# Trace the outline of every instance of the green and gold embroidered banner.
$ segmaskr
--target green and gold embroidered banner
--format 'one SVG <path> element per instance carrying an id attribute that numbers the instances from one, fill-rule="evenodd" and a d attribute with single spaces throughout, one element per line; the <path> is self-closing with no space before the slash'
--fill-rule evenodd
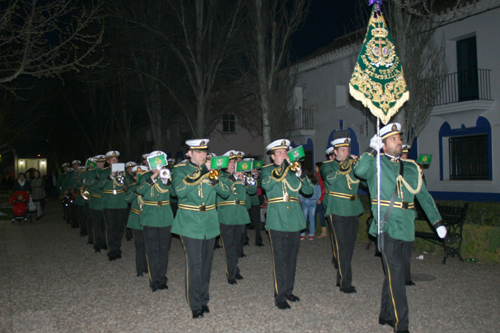
<path id="1" fill-rule="evenodd" d="M 376 116 L 380 118 L 383 124 L 387 124 L 390 120 L 392 116 L 396 114 L 401 106 L 409 99 L 409 92 L 403 74 L 403 69 L 396 51 L 394 43 L 383 16 L 379 9 L 378 5 L 374 5 L 372 9 L 367 31 L 349 86 L 351 95 L 357 100 L 361 102 Z"/>

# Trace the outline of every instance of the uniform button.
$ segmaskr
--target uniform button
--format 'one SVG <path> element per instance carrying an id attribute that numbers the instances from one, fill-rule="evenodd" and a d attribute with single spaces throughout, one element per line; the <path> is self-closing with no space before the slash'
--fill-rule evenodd
<path id="1" fill-rule="evenodd" d="M 288 209 L 289 209 L 288 205 L 287 208 Z"/>

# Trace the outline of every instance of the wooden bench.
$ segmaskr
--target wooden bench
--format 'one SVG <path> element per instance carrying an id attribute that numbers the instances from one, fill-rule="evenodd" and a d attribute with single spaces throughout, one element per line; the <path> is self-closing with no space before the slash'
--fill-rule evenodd
<path id="1" fill-rule="evenodd" d="M 443 222 L 447 230 L 447 234 L 445 238 L 441 239 L 434 230 L 431 232 L 421 232 L 419 231 L 415 232 L 415 236 L 442 246 L 444 251 L 444 259 L 442 264 L 446 264 L 447 258 L 457 256 L 463 263 L 463 259 L 460 252 L 463 238 L 462 237 L 463 225 L 465 221 L 469 203 L 466 203 L 462 206 L 448 206 L 436 204 L 436 206 L 443 220 Z M 417 219 L 428 221 L 428 220 L 425 214 L 422 210 L 417 208 L 416 210 L 417 214 Z"/>

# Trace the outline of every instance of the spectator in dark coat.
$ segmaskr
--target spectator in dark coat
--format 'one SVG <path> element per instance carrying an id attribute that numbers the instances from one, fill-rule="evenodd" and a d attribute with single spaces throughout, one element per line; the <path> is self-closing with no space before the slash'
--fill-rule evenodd
<path id="1" fill-rule="evenodd" d="M 25 191 L 31 194 L 32 192 L 32 187 L 30 181 L 25 178 L 25 174 L 24 173 L 20 173 L 18 176 L 18 180 L 14 183 L 13 190 L 14 192 L 21 191 Z"/>

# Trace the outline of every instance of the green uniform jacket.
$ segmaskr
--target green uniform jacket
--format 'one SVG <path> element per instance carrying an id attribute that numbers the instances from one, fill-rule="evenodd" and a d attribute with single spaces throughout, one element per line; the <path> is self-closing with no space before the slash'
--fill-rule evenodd
<path id="1" fill-rule="evenodd" d="M 298 197 L 299 191 L 305 195 L 312 195 L 314 188 L 309 178 L 303 172 L 300 178 L 287 167 L 283 172 L 279 172 L 282 168 L 273 164 L 271 164 L 263 167 L 261 171 L 262 187 L 266 194 L 268 203 L 266 225 L 267 229 L 281 231 L 294 232 L 302 230 L 306 228 L 304 217 Z M 288 193 L 290 201 L 286 202 L 283 201 L 284 193 Z"/>
<path id="2" fill-rule="evenodd" d="M 66 175 L 64 180 L 63 187 L 64 188 L 63 192 L 71 188 L 72 189 L 74 189 L 73 186 L 75 171 L 69 171 Z"/>
<path id="3" fill-rule="evenodd" d="M 102 191 L 99 187 L 99 175 L 102 169 L 89 169 L 87 172 L 86 182 L 86 186 L 90 189 L 91 195 L 89 202 L 89 208 L 96 210 L 102 210 Z"/>
<path id="4" fill-rule="evenodd" d="M 406 241 L 414 241 L 415 233 L 414 227 L 415 214 L 414 209 L 401 209 L 401 201 L 407 202 L 410 208 L 414 206 L 414 198 L 416 197 L 427 216 L 435 228 L 442 225 L 442 219 L 436 207 L 433 199 L 423 183 L 420 171 L 418 166 L 414 161 L 408 160 L 402 160 L 396 161 L 382 154 L 381 159 L 381 218 L 383 219 L 396 187 L 396 183 L 400 170 L 400 163 L 404 163 L 403 177 L 414 193 L 418 188 L 420 182 L 421 186 L 420 190 L 413 195 L 405 184 L 401 184 L 400 188 L 402 192 L 397 198 L 388 220 L 381 229 L 388 233 L 391 238 Z M 359 159 L 354 168 L 355 173 L 358 177 L 366 179 L 367 181 L 372 202 L 372 213 L 374 217 L 369 233 L 375 236 L 377 233 L 377 180 L 376 155 L 376 150 L 369 149 L 370 152 L 365 152 Z"/>
<path id="5" fill-rule="evenodd" d="M 323 205 L 325 208 L 326 210 L 329 206 L 329 203 L 330 197 L 326 191 L 327 190 L 325 180 L 325 175 L 330 174 L 332 171 L 333 173 L 332 169 L 333 165 L 331 163 L 327 163 L 332 161 L 330 160 L 329 160 L 324 162 L 323 163 L 320 169 L 320 173 L 324 183 L 325 187 L 325 194 L 323 200 Z M 327 215 L 331 215 L 329 214 L 324 214 Z"/>
<path id="6" fill-rule="evenodd" d="M 240 180 L 236 180 L 234 176 L 226 173 L 224 180 L 220 179 L 230 188 L 230 194 L 226 199 L 218 195 L 217 198 L 217 206 L 219 222 L 228 225 L 242 225 L 250 223 L 250 218 L 246 207 L 246 203 L 249 199 L 249 194 L 256 194 L 257 190 L 256 186 L 244 186 Z"/>
<path id="7" fill-rule="evenodd" d="M 326 215 L 330 215 L 333 214 L 341 216 L 358 216 L 363 213 L 363 207 L 360 200 L 357 195 L 359 185 L 359 181 L 355 176 L 350 160 L 350 159 L 343 163 L 337 160 L 333 160 L 323 163 L 321 170 L 321 175 L 326 189 L 325 197 L 328 196 L 328 199 L 326 209 Z M 328 167 L 323 168 L 326 164 Z"/>
<path id="8" fill-rule="evenodd" d="M 137 184 L 133 183 L 127 188 L 126 198 L 126 202 L 131 204 L 131 210 L 128 218 L 127 227 L 132 229 L 143 230 L 141 223 L 140 225 L 142 210 L 140 200 L 142 203 L 142 197 L 136 192 Z"/>
<path id="9" fill-rule="evenodd" d="M 103 209 L 127 209 L 127 203 L 125 200 L 125 181 L 122 185 L 116 180 L 116 176 L 112 179 L 110 179 L 111 169 L 109 168 L 104 168 L 101 172 L 99 178 L 99 188 L 103 191 L 102 198 L 102 205 Z M 113 190 L 116 190 L 116 194 L 113 194 Z"/>
<path id="10" fill-rule="evenodd" d="M 83 180 L 86 179 L 87 175 L 87 171 L 80 171 L 75 173 L 73 181 L 73 187 L 78 193 L 73 203 L 76 205 L 83 206 L 83 205 L 85 201 L 81 195 L 80 194 L 80 187 L 84 186 Z"/>
<path id="11" fill-rule="evenodd" d="M 174 218 L 170 203 L 170 195 L 173 190 L 171 181 L 169 178 L 167 185 L 163 184 L 162 180 L 158 177 L 155 181 L 151 180 L 152 173 L 148 172 L 140 177 L 139 183 L 136 190 L 138 194 L 142 195 L 144 203 L 142 207 L 141 224 L 142 226 L 155 227 L 167 227 L 172 225 Z"/>
<path id="12" fill-rule="evenodd" d="M 172 178 L 178 202 L 178 208 L 172 229 L 172 233 L 196 239 L 212 239 L 220 234 L 218 219 L 218 214 L 215 208 L 216 201 L 216 195 L 218 194 L 223 198 L 227 198 L 230 192 L 229 188 L 224 182 L 220 182 L 213 186 L 210 183 L 207 174 L 203 175 L 199 180 L 198 176 L 205 168 L 199 168 L 188 161 L 188 163 L 176 165 L 172 171 Z M 191 179 L 198 179 L 193 183 Z M 202 211 L 204 206 L 206 211 Z"/>

